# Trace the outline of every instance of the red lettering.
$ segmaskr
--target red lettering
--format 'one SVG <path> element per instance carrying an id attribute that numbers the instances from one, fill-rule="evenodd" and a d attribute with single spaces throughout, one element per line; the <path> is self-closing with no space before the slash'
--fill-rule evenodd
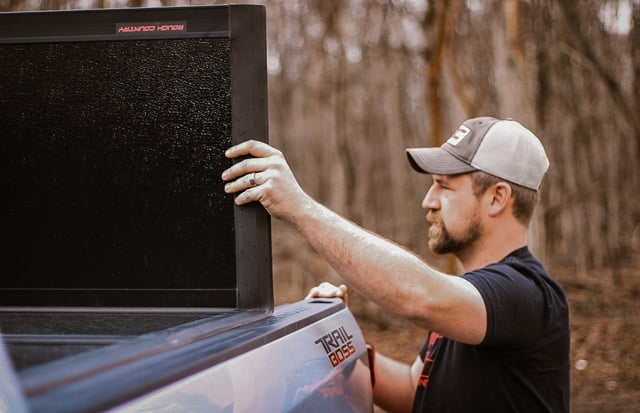
<path id="1" fill-rule="evenodd" d="M 434 332 L 432 332 L 429 336 L 429 341 L 428 345 L 431 346 L 433 346 L 437 341 L 443 337 L 441 334 Z"/>
<path id="2" fill-rule="evenodd" d="M 335 367 L 343 362 L 351 356 L 356 353 L 355 347 L 351 341 L 341 347 L 332 352 L 327 355 L 333 367 Z"/>
<path id="3" fill-rule="evenodd" d="M 183 31 L 184 29 L 184 25 L 160 25 L 156 27 L 158 31 Z"/>
<path id="4" fill-rule="evenodd" d="M 329 359 L 331 363 L 332 367 L 336 367 L 340 362 L 335 354 L 336 353 L 330 353 L 328 356 Z"/>
<path id="5" fill-rule="evenodd" d="M 152 32 L 156 30 L 156 26 L 150 25 L 136 25 L 132 26 L 123 26 L 118 28 L 118 32 L 121 33 L 142 32 Z"/>
<path id="6" fill-rule="evenodd" d="M 355 348 L 351 341 L 347 345 L 347 346 L 349 350 L 349 355 L 352 355 L 356 353 Z"/>

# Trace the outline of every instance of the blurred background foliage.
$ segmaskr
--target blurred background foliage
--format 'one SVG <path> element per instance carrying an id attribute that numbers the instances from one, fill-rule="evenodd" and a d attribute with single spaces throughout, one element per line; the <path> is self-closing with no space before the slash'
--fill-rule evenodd
<path id="1" fill-rule="evenodd" d="M 305 189 L 315 198 L 365 227 L 394 240 L 434 261 L 426 247 L 424 217 L 419 204 L 430 182 L 410 171 L 404 157 L 404 147 L 439 144 L 466 118 L 484 115 L 517 118 L 541 137 L 552 161 L 530 241 L 532 247 L 551 267 L 571 268 L 577 277 L 598 269 L 616 285 L 625 285 L 622 268 L 637 265 L 640 258 L 640 175 L 637 171 L 640 155 L 640 5 L 637 0 L 591 0 L 569 1 L 537 0 L 269 0 L 252 2 L 267 5 L 270 141 L 283 150 Z M 0 0 L 0 11 L 216 4 L 211 1 L 161 0 Z M 304 288 L 328 274 L 322 264 L 308 265 L 313 256 L 301 253 L 299 239 L 275 222 L 274 235 L 275 256 L 290 259 L 305 256 L 286 273 L 305 274 Z M 447 259 L 439 264 L 455 272 L 455 264 Z"/>
<path id="2" fill-rule="evenodd" d="M 572 311 L 572 356 L 576 362 L 572 385 L 572 407 L 578 411 L 637 411 L 640 398 L 640 353 L 634 343 L 640 330 L 638 298 L 640 294 L 640 172 L 640 0 L 267 0 L 242 2 L 264 4 L 267 10 L 270 142 L 283 150 L 303 187 L 310 195 L 359 224 L 409 248 L 447 272 L 460 271 L 452 257 L 433 257 L 426 245 L 427 225 L 420 204 L 431 180 L 410 170 L 404 155 L 405 147 L 439 145 L 466 118 L 485 115 L 516 118 L 539 135 L 552 161 L 529 239 L 531 248 L 568 289 Z M 323 280 L 339 282 L 339 278 L 289 226 L 273 222 L 274 279 L 277 303 L 298 301 L 310 287 Z M 350 305 L 371 337 L 386 329 L 392 330 L 391 344 L 382 349 L 413 361 L 424 332 L 401 333 L 393 328 L 404 325 L 354 293 Z M 229 2 L 172 0 L 0 0 L 0 11 L 199 5 Z M 397 340 L 407 340 L 404 354 Z"/>

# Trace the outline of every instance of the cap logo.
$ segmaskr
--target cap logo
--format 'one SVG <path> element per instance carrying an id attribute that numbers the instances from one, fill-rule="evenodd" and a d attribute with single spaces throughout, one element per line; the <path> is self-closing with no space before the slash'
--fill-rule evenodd
<path id="1" fill-rule="evenodd" d="M 467 126 L 463 125 L 462 125 L 448 138 L 447 143 L 451 145 L 456 146 L 465 138 L 468 136 L 471 131 Z"/>

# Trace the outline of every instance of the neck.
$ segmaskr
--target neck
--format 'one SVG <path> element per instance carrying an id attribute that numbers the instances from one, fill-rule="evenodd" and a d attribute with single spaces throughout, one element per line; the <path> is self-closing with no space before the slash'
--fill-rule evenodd
<path id="1" fill-rule="evenodd" d="M 501 260 L 515 250 L 525 246 L 526 244 L 526 229 L 524 230 L 517 230 L 507 233 L 501 231 L 500 236 L 488 236 L 482 237 L 476 242 L 464 250 L 455 254 L 460 261 L 465 272 L 472 271 L 500 261 Z"/>

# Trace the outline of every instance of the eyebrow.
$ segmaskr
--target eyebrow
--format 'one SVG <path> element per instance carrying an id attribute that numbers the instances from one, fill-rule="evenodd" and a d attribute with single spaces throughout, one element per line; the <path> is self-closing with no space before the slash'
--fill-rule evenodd
<path id="1" fill-rule="evenodd" d="M 432 175 L 432 177 L 433 181 L 438 183 L 439 184 L 446 184 L 450 182 L 450 181 L 446 175 Z"/>

